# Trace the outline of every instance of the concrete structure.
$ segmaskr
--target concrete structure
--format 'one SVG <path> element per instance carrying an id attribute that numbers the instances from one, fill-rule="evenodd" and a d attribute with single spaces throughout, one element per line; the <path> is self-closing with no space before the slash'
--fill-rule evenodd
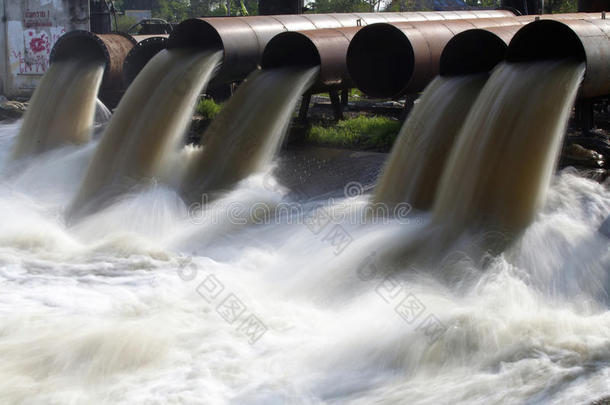
<path id="1" fill-rule="evenodd" d="M 31 94 L 42 76 L 48 68 L 51 49 L 57 40 L 63 33 L 77 29 L 89 30 L 90 26 L 89 13 L 89 0 L 0 0 L 0 12 L 2 16 L 0 23 L 0 93 L 10 97 L 22 96 L 27 97 Z"/>

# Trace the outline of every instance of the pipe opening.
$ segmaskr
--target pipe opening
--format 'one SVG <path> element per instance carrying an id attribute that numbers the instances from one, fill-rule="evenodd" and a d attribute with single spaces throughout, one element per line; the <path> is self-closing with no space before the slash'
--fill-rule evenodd
<path id="1" fill-rule="evenodd" d="M 582 43 L 577 34 L 567 25 L 559 21 L 549 20 L 539 20 L 526 25 L 517 32 L 509 44 L 507 55 L 508 62 L 519 62 L 540 60 L 573 58 L 582 61 L 586 61 L 586 54 Z"/>
<path id="2" fill-rule="evenodd" d="M 96 35 L 87 31 L 79 30 L 75 30 L 61 36 L 53 47 L 50 57 L 51 63 L 76 58 L 104 62 L 108 68 L 110 62 L 110 56 L 104 42 Z"/>
<path id="3" fill-rule="evenodd" d="M 440 64 L 440 74 L 444 76 L 452 76 L 490 72 L 497 64 L 503 60 L 506 54 L 507 44 L 499 37 L 495 34 L 484 29 L 472 29 L 460 33 L 454 36 L 446 45 L 441 55 Z"/>
<path id="4" fill-rule="evenodd" d="M 267 45 L 264 51 L 262 58 L 261 66 L 265 69 L 275 68 L 285 66 L 293 66 L 297 65 L 304 66 L 316 66 L 321 64 L 321 59 L 317 48 L 311 40 L 307 36 L 297 32 L 284 32 L 274 37 Z"/>
<path id="5" fill-rule="evenodd" d="M 167 45 L 167 49 L 182 48 L 217 49 L 224 49 L 222 38 L 214 27 L 209 23 L 201 19 L 189 19 L 179 24 L 174 30 L 170 36 Z"/>
<path id="6" fill-rule="evenodd" d="M 128 86 L 136 77 L 150 60 L 159 52 L 166 48 L 167 42 L 167 38 L 161 37 L 151 37 L 153 38 L 148 38 L 140 42 L 130 51 L 125 60 L 123 67 L 123 79 L 126 87 Z"/>
<path id="7" fill-rule="evenodd" d="M 352 40 L 348 50 L 347 57 L 348 70 L 353 82 L 362 91 L 370 96 L 385 98 L 398 96 L 407 87 L 414 70 L 414 53 L 412 45 L 406 35 L 399 29 L 389 24 L 381 23 L 368 26 L 359 31 Z"/>

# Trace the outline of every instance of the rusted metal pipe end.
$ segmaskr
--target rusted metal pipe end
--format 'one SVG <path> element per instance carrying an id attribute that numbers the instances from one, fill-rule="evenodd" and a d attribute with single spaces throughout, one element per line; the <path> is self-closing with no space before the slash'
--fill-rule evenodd
<path id="1" fill-rule="evenodd" d="M 414 70 L 414 52 L 412 44 L 404 33 L 398 28 L 389 24 L 381 23 L 367 26 L 361 29 L 353 38 L 347 51 L 347 65 L 350 77 L 356 86 L 366 94 L 373 97 L 388 98 L 395 97 L 401 94 L 408 85 Z"/>
<path id="2" fill-rule="evenodd" d="M 167 37 L 157 36 L 152 36 L 141 41 L 128 53 L 123 66 L 123 78 L 124 86 L 128 87 L 145 66 L 156 54 L 165 49 L 168 41 Z"/>
<path id="3" fill-rule="evenodd" d="M 83 58 L 102 61 L 108 64 L 110 57 L 109 53 L 103 41 L 95 34 L 88 31 L 80 30 L 74 30 L 62 35 L 57 41 L 51 51 L 50 58 L 50 62 L 53 63 L 58 61 L 76 58 Z"/>
<path id="4" fill-rule="evenodd" d="M 512 62 L 520 62 L 529 61 L 572 58 L 582 61 L 587 61 L 586 51 L 583 44 L 577 33 L 565 23 L 557 20 L 539 20 L 528 24 L 521 28 L 514 36 L 509 45 L 507 53 L 507 61 Z"/>
<path id="5" fill-rule="evenodd" d="M 137 42 L 134 38 L 127 34 L 120 33 L 104 34 L 96 34 L 86 31 L 80 30 L 76 30 L 67 33 L 60 37 L 51 51 L 50 58 L 51 63 L 63 60 L 76 59 L 74 58 L 82 59 L 99 60 L 105 64 L 105 71 L 102 86 L 103 89 L 110 89 L 117 90 L 122 88 L 122 71 L 124 60 L 128 53 Z"/>
<path id="6" fill-rule="evenodd" d="M 167 45 L 168 50 L 179 48 L 189 48 L 208 51 L 219 50 L 223 51 L 222 67 L 213 80 L 210 85 L 222 84 L 243 79 L 249 73 L 257 68 L 262 51 L 257 32 L 246 22 L 246 17 L 218 17 L 202 19 L 189 19 L 178 25 L 170 35 Z M 272 35 L 277 33 L 274 29 L 270 31 Z M 281 24 L 274 20 L 277 25 Z"/>
<path id="7" fill-rule="evenodd" d="M 316 46 L 309 37 L 298 32 L 285 32 L 275 36 L 267 45 L 263 53 L 261 64 L 262 69 L 271 69 L 286 66 L 316 66 L 321 64 L 321 58 Z"/>
<path id="8" fill-rule="evenodd" d="M 351 87 L 351 81 L 347 71 L 346 60 L 347 51 L 351 39 L 360 27 L 343 27 L 334 29 L 324 29 L 295 32 L 286 32 L 276 35 L 267 45 L 263 53 L 261 65 L 264 69 L 268 69 L 286 66 L 321 66 L 317 81 L 309 91 L 316 92 L 324 92 L 332 89 L 347 88 Z"/>
<path id="9" fill-rule="evenodd" d="M 175 27 L 169 38 L 167 45 L 167 49 L 180 48 L 185 48 L 216 49 L 224 49 L 223 41 L 217 30 L 209 23 L 205 20 L 195 18 L 186 20 Z"/>
<path id="10" fill-rule="evenodd" d="M 498 63 L 504 59 L 507 48 L 506 42 L 496 34 L 486 29 L 470 29 L 457 34 L 446 45 L 441 55 L 440 64 L 440 74 L 444 76 L 452 76 L 490 72 Z"/>

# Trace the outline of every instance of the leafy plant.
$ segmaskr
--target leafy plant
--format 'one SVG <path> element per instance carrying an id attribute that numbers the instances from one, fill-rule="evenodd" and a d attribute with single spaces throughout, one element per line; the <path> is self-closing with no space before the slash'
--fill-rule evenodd
<path id="1" fill-rule="evenodd" d="M 393 143 L 401 127 L 401 122 L 385 117 L 374 116 L 372 117 L 360 116 L 339 122 L 332 126 L 328 127 L 317 125 L 310 128 L 307 134 L 307 139 L 309 142 L 326 145 L 342 147 L 357 147 L 367 149 L 389 149 Z"/>
<path id="2" fill-rule="evenodd" d="M 202 116 L 205 120 L 211 120 L 215 118 L 222 109 L 222 105 L 215 102 L 212 99 L 206 98 L 200 101 L 195 111 Z"/>

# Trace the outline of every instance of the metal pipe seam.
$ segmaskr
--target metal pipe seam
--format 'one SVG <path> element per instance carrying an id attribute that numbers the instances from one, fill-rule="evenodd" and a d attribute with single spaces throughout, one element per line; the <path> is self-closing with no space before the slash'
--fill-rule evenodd
<path id="1" fill-rule="evenodd" d="M 274 36 L 286 31 L 304 31 L 321 29 L 363 26 L 377 22 L 446 20 L 462 18 L 481 18 L 515 16 L 512 12 L 505 10 L 485 10 L 481 11 L 445 12 L 395 13 L 327 14 L 287 15 L 246 17 L 223 17 L 203 18 L 186 20 L 177 26 L 169 37 L 168 49 L 189 47 L 224 50 L 223 66 L 213 82 L 217 84 L 240 80 L 257 67 L 267 44 Z"/>
<path id="2" fill-rule="evenodd" d="M 585 19 L 583 20 L 543 20 L 535 21 L 521 28 L 515 35 L 509 45 L 506 58 L 508 62 L 529 62 L 539 60 L 561 59 L 570 58 L 586 62 L 586 70 L 579 94 L 580 97 L 591 98 L 610 94 L 610 75 L 607 70 L 610 65 L 610 20 L 602 19 Z"/>
<path id="3" fill-rule="evenodd" d="M 354 37 L 348 50 L 347 61 L 349 74 L 357 87 L 368 95 L 384 98 L 395 98 L 410 92 L 419 92 L 438 74 L 442 51 L 449 41 L 459 33 L 471 29 L 497 27 L 526 24 L 540 17 L 532 16 L 519 16 L 517 17 L 459 20 L 436 22 L 415 22 L 369 25 L 358 32 Z M 564 19 L 591 18 L 600 18 L 600 14 L 584 14 L 575 13 L 552 17 Z"/>
<path id="4" fill-rule="evenodd" d="M 123 89 L 122 73 L 124 60 L 130 50 L 136 45 L 137 41 L 132 36 L 123 33 L 95 34 L 88 31 L 80 30 L 76 30 L 67 33 L 60 37 L 52 49 L 50 56 L 51 63 L 77 57 L 103 61 L 105 65 L 105 70 L 102 82 L 101 89 L 104 90 L 114 91 Z"/>
<path id="5" fill-rule="evenodd" d="M 144 67 L 156 54 L 165 49 L 167 45 L 168 35 L 153 35 L 151 36 L 137 36 L 133 37 L 139 42 L 128 53 L 124 61 L 122 74 L 124 87 L 127 88 L 133 81 Z"/>

